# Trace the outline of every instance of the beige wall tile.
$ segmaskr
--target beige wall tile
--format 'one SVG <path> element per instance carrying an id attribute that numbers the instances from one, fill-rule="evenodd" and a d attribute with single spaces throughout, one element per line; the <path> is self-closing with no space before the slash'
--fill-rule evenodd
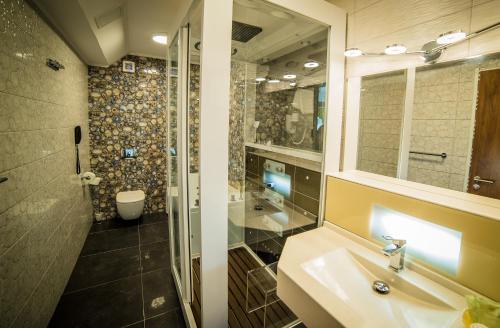
<path id="1" fill-rule="evenodd" d="M 414 104 L 412 119 L 419 119 L 423 120 L 428 119 L 455 119 L 456 115 L 457 108 L 457 104 L 454 100 L 449 102 L 440 102 L 422 103 L 418 103 Z"/>
<path id="2" fill-rule="evenodd" d="M 380 35 L 389 33 L 430 21 L 439 19 L 439 18 L 468 8 L 472 5 L 470 0 L 460 0 L 456 1 L 450 0 L 435 1 L 431 0 L 410 0 L 406 1 L 390 0 L 383 0 L 356 13 L 356 20 L 365 23 L 356 25 L 355 33 L 359 37 L 358 41 L 366 40 Z"/>
<path id="3" fill-rule="evenodd" d="M 427 152 L 438 153 L 445 153 L 449 154 L 453 153 L 454 145 L 454 139 L 451 137 L 443 137 L 427 136 L 411 135 L 410 146 L 411 150 Z"/>
<path id="4" fill-rule="evenodd" d="M 412 181 L 426 184 L 445 188 L 449 187 L 450 174 L 446 172 L 442 172 L 412 167 L 408 167 L 408 181 Z"/>
<path id="5" fill-rule="evenodd" d="M 457 103 L 456 112 L 456 118 L 459 119 L 463 119 L 468 120 L 472 119 L 472 115 L 474 108 L 472 101 L 460 101 Z"/>
<path id="6" fill-rule="evenodd" d="M 459 96 L 459 83 L 452 83 L 450 84 L 446 84 L 430 86 L 422 87 L 416 87 L 415 90 L 414 100 L 415 104 L 421 103 L 440 102 L 444 102 L 457 101 Z"/>
<path id="7" fill-rule="evenodd" d="M 437 137 L 453 137 L 455 132 L 455 126 L 454 121 L 444 120 L 412 120 L 412 136 Z"/>
<path id="8" fill-rule="evenodd" d="M 450 181 L 449 188 L 453 190 L 461 191 L 465 192 L 467 191 L 465 187 L 464 186 L 464 182 L 466 178 L 463 174 L 451 174 L 450 177 Z"/>
<path id="9" fill-rule="evenodd" d="M 8 177 L 8 181 L 0 185 L 0 282 L 0 308 L 1 326 L 46 326 L 54 308 L 68 278 L 91 223 L 91 203 L 87 191 L 83 192 L 80 181 L 74 170 L 75 156 L 73 138 L 73 126 L 81 125 L 84 133 L 81 156 L 82 171 L 89 169 L 88 142 L 87 85 L 87 69 L 56 34 L 22 1 L 0 1 L 0 13 L 9 19 L 0 19 L 0 36 L 2 44 L 0 51 L 0 160 L 0 173 Z M 64 64 L 67 69 L 56 72 L 46 67 L 45 62 L 48 57 L 55 58 Z M 68 257 L 60 258 L 57 267 L 53 265 L 57 255 L 62 252 Z M 57 268 L 57 274 L 47 274 L 49 268 Z M 12 9 L 6 12 L 2 6 L 8 4 Z M 33 311 L 37 312 L 37 316 L 31 316 Z M 26 304 L 37 304 L 35 308 Z M 71 246 L 71 253 L 66 249 Z"/>

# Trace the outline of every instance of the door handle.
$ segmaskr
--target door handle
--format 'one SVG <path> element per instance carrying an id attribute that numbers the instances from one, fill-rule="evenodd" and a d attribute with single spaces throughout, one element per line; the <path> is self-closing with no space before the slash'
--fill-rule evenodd
<path id="1" fill-rule="evenodd" d="M 480 176 L 476 176 L 472 178 L 475 183 L 483 183 L 492 184 L 496 182 L 494 180 L 484 179 L 483 180 Z"/>

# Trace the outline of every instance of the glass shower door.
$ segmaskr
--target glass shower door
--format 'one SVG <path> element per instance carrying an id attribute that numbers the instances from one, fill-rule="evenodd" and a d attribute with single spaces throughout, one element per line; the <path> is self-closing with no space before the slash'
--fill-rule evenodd
<path id="1" fill-rule="evenodd" d="M 188 220 L 186 191 L 187 181 L 187 160 L 186 156 L 187 140 L 186 122 L 187 112 L 187 74 L 186 70 L 187 64 L 187 56 L 186 47 L 188 35 L 188 28 L 182 28 L 172 41 L 168 51 L 168 93 L 169 97 L 168 116 L 168 124 L 169 124 L 167 141 L 168 145 L 168 199 L 171 257 L 171 264 L 176 286 L 183 301 L 190 301 L 191 296 L 190 287 L 191 277 L 190 272 L 189 225 Z"/>

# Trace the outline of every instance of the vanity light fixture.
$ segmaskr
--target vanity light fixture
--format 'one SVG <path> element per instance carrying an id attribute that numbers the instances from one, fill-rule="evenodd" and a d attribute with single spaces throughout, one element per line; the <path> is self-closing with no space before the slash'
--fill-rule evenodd
<path id="1" fill-rule="evenodd" d="M 391 45 L 385 47 L 384 53 L 388 55 L 398 55 L 406 53 L 407 49 L 406 46 L 405 46 L 401 44 L 395 44 Z"/>
<path id="2" fill-rule="evenodd" d="M 311 61 L 313 60 L 309 61 L 308 61 L 304 63 L 304 67 L 307 68 L 315 68 L 319 67 L 319 63 L 315 61 Z"/>
<path id="3" fill-rule="evenodd" d="M 298 84 L 296 82 L 292 82 L 289 84 L 291 87 L 294 87 Z"/>
<path id="4" fill-rule="evenodd" d="M 267 83 L 278 83 L 281 81 L 278 79 L 272 79 L 267 81 L 269 82 Z"/>
<path id="5" fill-rule="evenodd" d="M 264 77 L 257 77 L 255 80 L 255 81 L 260 82 L 266 81 L 266 78 Z"/>
<path id="6" fill-rule="evenodd" d="M 460 30 L 455 30 L 457 31 L 450 31 L 439 35 L 439 36 L 436 40 L 437 43 L 441 45 L 449 44 L 457 42 L 462 40 L 466 37 L 466 33 Z"/>
<path id="7" fill-rule="evenodd" d="M 347 57 L 358 57 L 363 55 L 363 52 L 358 48 L 349 48 L 345 50 L 344 55 Z"/>
<path id="8" fill-rule="evenodd" d="M 375 52 L 371 53 L 365 52 L 358 48 L 349 48 L 345 49 L 344 54 L 347 57 L 370 56 L 399 55 L 419 55 L 424 59 L 425 63 L 432 63 L 436 62 L 447 48 L 463 41 L 468 40 L 493 30 L 500 28 L 500 22 L 498 22 L 467 34 L 461 30 L 454 30 L 441 34 L 434 40 L 428 42 L 422 46 L 420 50 L 412 51 L 407 51 L 407 48 L 401 44 L 395 44 L 387 46 L 383 52 Z M 307 62 L 304 66 L 309 67 Z"/>
<path id="9" fill-rule="evenodd" d="M 155 34 L 152 36 L 152 40 L 163 45 L 166 45 L 167 43 L 167 36 L 164 34 Z"/>
<path id="10" fill-rule="evenodd" d="M 287 74 L 283 75 L 283 78 L 286 79 L 295 79 L 296 77 L 296 75 L 294 74 Z"/>

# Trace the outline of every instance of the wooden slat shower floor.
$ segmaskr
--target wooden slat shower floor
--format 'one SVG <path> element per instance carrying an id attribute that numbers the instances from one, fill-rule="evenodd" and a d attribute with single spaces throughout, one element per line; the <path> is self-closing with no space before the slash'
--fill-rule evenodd
<path id="1" fill-rule="evenodd" d="M 228 263 L 229 278 L 228 282 L 229 286 L 228 300 L 229 304 L 229 327 L 234 328 L 258 328 L 263 327 L 263 309 L 250 313 L 246 313 L 246 288 L 247 272 L 261 266 L 243 246 L 235 249 L 229 250 Z M 280 301 L 268 306 L 266 327 L 282 327 L 298 319 L 283 302 Z M 200 323 L 201 319 L 200 304 L 200 260 L 197 258 L 193 260 L 193 289 L 194 287 L 193 301 L 191 307 L 198 327 L 201 327 Z"/>

